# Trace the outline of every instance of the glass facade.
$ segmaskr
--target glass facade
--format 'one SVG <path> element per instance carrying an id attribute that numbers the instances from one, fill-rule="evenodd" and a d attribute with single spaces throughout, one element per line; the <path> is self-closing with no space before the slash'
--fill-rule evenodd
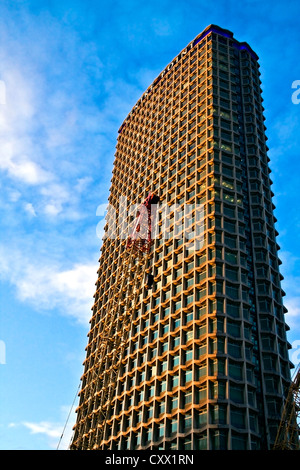
<path id="1" fill-rule="evenodd" d="M 119 130 L 109 201 L 115 211 L 108 213 L 107 228 L 112 220 L 118 221 L 103 242 L 81 390 L 71 449 L 269 449 L 274 441 L 281 416 L 282 407 L 291 379 L 283 301 L 274 215 L 261 92 L 258 58 L 249 45 L 237 41 L 231 32 L 211 25 L 171 62 L 147 90 L 128 116 Z M 103 383 L 97 369 L 97 348 L 109 320 L 111 301 L 126 245 L 126 228 L 120 227 L 121 214 L 130 214 L 130 208 L 141 202 L 150 191 L 161 197 L 156 232 L 147 266 L 154 275 L 153 289 L 147 289 L 142 278 L 127 280 L 140 283 L 123 358 L 108 417 L 104 421 L 97 402 Z"/>

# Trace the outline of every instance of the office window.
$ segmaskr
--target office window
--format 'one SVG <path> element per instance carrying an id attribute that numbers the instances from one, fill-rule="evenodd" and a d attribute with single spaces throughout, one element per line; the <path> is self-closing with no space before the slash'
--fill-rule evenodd
<path id="1" fill-rule="evenodd" d="M 235 402 L 238 403 L 244 403 L 244 393 L 245 393 L 243 385 L 239 385 L 234 383 L 230 383 L 230 389 L 229 387 L 230 395 L 230 399 Z"/>
<path id="2" fill-rule="evenodd" d="M 231 362 L 229 359 L 229 373 L 230 377 L 231 377 L 238 380 L 242 380 L 243 372 L 243 366 L 242 364 Z"/>

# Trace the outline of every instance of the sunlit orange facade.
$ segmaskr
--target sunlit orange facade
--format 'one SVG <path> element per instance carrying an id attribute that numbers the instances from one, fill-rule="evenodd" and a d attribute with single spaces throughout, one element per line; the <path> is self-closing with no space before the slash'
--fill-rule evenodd
<path id="1" fill-rule="evenodd" d="M 78 409 L 71 449 L 77 449 L 253 449 L 270 449 L 274 441 L 290 379 L 289 345 L 286 338 L 285 309 L 283 305 L 275 222 L 265 131 L 258 57 L 248 44 L 237 41 L 229 31 L 210 25 L 173 60 L 146 91 L 127 117 L 119 130 L 109 201 L 115 211 L 116 227 L 108 215 L 106 230 L 110 233 L 103 241 Z M 149 192 L 158 193 L 161 207 L 170 208 L 167 233 L 161 216 L 146 267 L 155 276 L 151 289 L 145 287 L 143 278 L 127 280 L 140 286 L 132 318 L 131 327 L 108 417 L 104 424 L 98 413 L 102 382 L 92 371 L 97 370 L 96 351 L 103 332 L 102 325 L 111 307 L 110 296 L 116 286 L 117 273 L 122 269 L 122 256 L 126 247 L 126 235 L 119 222 L 121 213 L 128 214 L 130 207 L 141 202 Z M 174 206 L 184 208 L 181 217 L 175 217 Z M 99 441 L 98 431 L 104 431 Z"/>

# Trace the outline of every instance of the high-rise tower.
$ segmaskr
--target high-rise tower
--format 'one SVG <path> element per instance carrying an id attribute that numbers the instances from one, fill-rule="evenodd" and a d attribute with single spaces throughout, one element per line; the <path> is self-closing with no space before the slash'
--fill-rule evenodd
<path id="1" fill-rule="evenodd" d="M 291 380 L 282 291 L 272 196 L 259 73 L 258 57 L 247 43 L 237 41 L 231 32 L 211 24 L 171 62 L 146 91 L 127 117 L 119 130 L 109 201 L 110 207 L 103 244 L 88 342 L 72 449 L 268 449 L 272 447 L 280 420 L 284 398 Z M 136 222 L 133 206 L 143 202 L 150 192 L 160 197 L 148 253 L 138 252 L 138 258 L 128 259 L 127 222 Z M 145 284 L 145 270 L 154 276 L 151 288 Z"/>

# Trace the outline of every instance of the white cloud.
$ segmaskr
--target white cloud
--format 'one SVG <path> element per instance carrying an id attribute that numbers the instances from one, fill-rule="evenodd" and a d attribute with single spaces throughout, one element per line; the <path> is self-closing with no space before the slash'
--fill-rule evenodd
<path id="1" fill-rule="evenodd" d="M 39 212 L 51 216 L 57 216 L 65 210 L 67 203 L 74 204 L 74 189 L 77 185 L 72 181 L 87 178 L 84 173 L 80 176 L 80 161 L 77 156 L 80 151 L 80 145 L 78 141 L 84 140 L 87 132 L 91 137 L 91 132 L 87 124 L 91 118 L 96 119 L 96 106 L 85 110 L 87 114 L 80 112 L 82 95 L 73 89 L 70 90 L 72 75 L 64 74 L 67 84 L 63 81 L 60 89 L 53 83 L 45 82 L 45 72 L 31 59 L 25 63 L 24 57 L 14 51 L 15 55 L 10 56 L 11 52 L 7 44 L 7 50 L 0 51 L 0 75 L 5 84 L 6 94 L 6 104 L 0 106 L 0 170 L 6 177 L 8 184 L 14 184 L 16 189 L 22 194 L 29 189 L 33 189 L 32 200 L 34 207 L 39 206 Z M 59 64 L 61 74 L 64 69 L 66 65 Z M 72 187 L 72 196 L 68 190 L 68 186 Z M 76 211 L 73 206 L 72 211 L 73 217 Z M 99 123 L 97 123 L 97 132 L 99 131 Z M 93 132 L 96 132 L 95 124 Z"/>
<path id="2" fill-rule="evenodd" d="M 24 421 L 20 423 L 9 423 L 8 428 L 15 428 L 23 425 L 33 435 L 39 434 L 45 436 L 48 442 L 49 447 L 56 450 L 68 450 L 70 445 L 73 433 L 73 427 L 76 421 L 75 402 L 70 406 L 61 406 L 60 408 L 61 422 L 43 421 L 36 422 L 32 421 Z"/>
<path id="3" fill-rule="evenodd" d="M 49 309 L 57 307 L 66 314 L 75 317 L 78 321 L 85 322 L 89 319 L 91 314 L 90 309 L 93 302 L 93 295 L 95 290 L 96 272 L 96 268 L 94 264 L 84 264 L 76 265 L 67 270 L 60 270 L 59 268 L 49 266 L 43 269 L 41 266 L 31 264 L 26 267 L 23 273 L 23 277 L 16 286 L 21 300 L 30 302 L 37 306 L 41 306 L 45 309 Z"/>
<path id="4" fill-rule="evenodd" d="M 290 329 L 289 335 L 293 336 L 298 335 L 299 337 L 300 331 L 300 295 L 299 288 L 296 292 L 292 289 L 287 292 L 287 296 L 284 299 L 284 305 L 288 311 L 286 315 L 286 321 Z"/>
<path id="5" fill-rule="evenodd" d="M 27 184 L 32 185 L 42 184 L 52 178 L 50 172 L 43 168 L 36 160 L 39 155 L 37 151 L 37 145 L 33 137 L 36 126 L 35 117 L 38 105 L 34 90 L 35 85 L 33 77 L 25 77 L 17 66 L 12 64 L 8 59 L 2 66 L 1 74 L 5 82 L 6 90 L 6 104 L 0 107 L 0 169 L 7 172 L 9 177 Z"/>
<path id="6" fill-rule="evenodd" d="M 35 185 L 42 184 L 52 179 L 52 175 L 41 167 L 41 165 L 31 160 L 23 153 L 25 149 L 30 150 L 23 139 L 15 135 L 9 130 L 6 135 L 0 135 L 0 169 L 7 172 L 8 176 L 14 179 L 30 185 Z"/>
<path id="7" fill-rule="evenodd" d="M 60 437 L 61 433 L 61 425 L 57 426 L 52 423 L 46 422 L 35 423 L 27 422 L 23 422 L 24 426 L 28 428 L 32 434 L 34 434 L 41 433 L 46 435 L 49 437 L 58 439 Z"/>
<path id="8" fill-rule="evenodd" d="M 106 80 L 101 80 L 102 67 L 99 55 L 100 51 L 96 43 L 83 41 L 71 31 L 66 31 L 56 19 L 47 13 L 36 22 L 29 18 L 32 30 L 28 36 L 26 16 L 24 23 L 25 30 L 14 30 L 14 36 L 8 27 L 2 29 L 0 35 L 5 39 L 4 46 L 0 51 L 0 78 L 5 89 L 5 104 L 0 106 L 0 172 L 6 187 L 11 186 L 19 196 L 21 207 L 29 200 L 40 218 L 46 216 L 49 222 L 57 224 L 61 221 L 86 219 L 87 213 L 83 203 L 89 203 L 96 193 L 96 186 L 108 169 L 107 154 L 113 155 L 115 148 L 115 139 L 105 135 L 105 131 L 112 128 L 116 136 L 119 125 L 131 106 L 119 100 L 115 84 L 111 82 L 108 90 Z M 126 96 L 126 101 L 134 104 L 133 91 L 137 94 L 133 86 L 123 82 L 121 93 Z M 14 201 L 4 192 L 1 199 L 5 199 L 6 209 Z M 87 195 L 86 187 L 91 181 L 96 182 Z M 109 168 L 108 179 L 111 175 L 111 168 Z M 46 29 L 42 26 L 44 21 L 47 25 Z M 55 69 L 52 63 L 55 55 Z M 16 204 L 14 209 L 20 208 Z"/>
<path id="9" fill-rule="evenodd" d="M 40 190 L 41 195 L 44 196 L 45 205 L 44 205 L 43 209 L 46 215 L 55 216 L 62 212 L 64 204 L 68 203 L 71 199 L 70 195 L 66 188 L 62 185 L 57 183 L 52 183 L 52 184 L 42 187 Z"/>
<path id="10" fill-rule="evenodd" d="M 12 429 L 17 430 L 24 427 L 28 430 L 30 435 L 39 435 L 45 438 L 46 442 L 44 445 L 45 450 L 49 448 L 53 449 L 57 449 L 59 443 L 61 440 L 60 450 L 68 450 L 71 434 L 69 428 L 63 441 L 61 438 L 63 431 L 64 425 L 60 423 L 55 423 L 48 421 L 33 422 L 29 421 L 24 421 L 22 422 L 12 422 L 8 423 L 7 428 Z M 36 444 L 31 444 L 30 450 L 35 450 Z M 22 433 L 25 434 L 24 430 L 22 428 Z M 69 442 L 65 441 L 68 437 Z M 39 447 L 41 445 L 39 442 Z"/>
<path id="11" fill-rule="evenodd" d="M 51 216 L 55 216 L 59 214 L 62 210 L 62 208 L 61 204 L 57 204 L 51 203 L 45 205 L 44 210 L 45 214 Z"/>
<path id="12" fill-rule="evenodd" d="M 74 421 L 68 420 L 65 424 L 49 422 L 50 421 L 32 422 L 26 421 L 21 424 L 27 428 L 32 435 L 38 434 L 43 435 L 47 438 L 49 447 L 56 450 L 68 450 L 71 440 L 73 432 L 72 428 L 75 421 L 75 416 Z M 16 425 L 12 423 L 14 426 Z"/>
<path id="13" fill-rule="evenodd" d="M 300 330 L 300 294 L 299 296 L 289 297 L 287 297 L 287 299 L 284 303 L 284 304 L 288 310 L 288 315 L 287 313 L 288 318 L 288 322 L 291 327 L 291 322 L 295 323 L 296 324 L 297 323 Z"/>
<path id="14" fill-rule="evenodd" d="M 33 203 L 26 203 L 24 206 L 25 211 L 31 216 L 36 217 L 36 212 L 32 204 Z"/>
<path id="15" fill-rule="evenodd" d="M 60 416 L 59 421 L 55 422 L 47 420 L 37 421 L 31 421 L 11 422 L 7 424 L 7 428 L 10 429 L 26 428 L 31 435 L 39 435 L 47 440 L 46 441 L 45 448 L 51 448 L 55 450 L 67 450 L 69 449 L 73 434 L 73 427 L 76 421 L 76 404 L 75 402 L 70 406 L 59 406 Z"/>
<path id="16" fill-rule="evenodd" d="M 30 434 L 35 435 L 39 434 L 46 437 L 48 442 L 47 446 L 55 450 L 67 450 L 69 449 L 73 433 L 73 426 L 76 420 L 76 415 L 74 407 L 61 407 L 62 415 L 67 417 L 64 423 L 56 423 L 49 421 L 31 422 L 33 421 L 25 421 L 19 424 L 15 423 L 9 423 L 8 426 L 10 428 L 14 428 L 22 426 L 29 430 Z"/>
<path id="17" fill-rule="evenodd" d="M 50 310 L 57 308 L 63 314 L 74 318 L 81 323 L 86 324 L 90 318 L 96 279 L 97 275 L 97 265 L 90 263 L 79 263 L 72 266 L 67 269 L 63 268 L 57 263 L 47 258 L 43 258 L 38 252 L 32 253 L 32 257 L 28 257 L 28 253 L 22 253 L 16 250 L 12 251 L 7 247 L 0 247 L 0 275 L 2 279 L 7 281 L 15 286 L 17 295 L 20 300 L 29 304 L 38 309 Z"/>
<path id="18" fill-rule="evenodd" d="M 91 177 L 81 177 L 83 178 L 78 178 L 75 188 L 74 188 L 77 193 L 81 193 L 87 189 L 88 185 L 92 183 L 92 181 L 93 181 Z"/>
<path id="19" fill-rule="evenodd" d="M 34 185 L 37 184 L 41 184 L 47 181 L 51 178 L 48 172 L 44 170 L 41 166 L 34 162 L 29 160 L 26 156 L 24 156 L 9 160 L 6 168 L 11 176 L 17 179 L 21 180 L 25 183 Z"/>

